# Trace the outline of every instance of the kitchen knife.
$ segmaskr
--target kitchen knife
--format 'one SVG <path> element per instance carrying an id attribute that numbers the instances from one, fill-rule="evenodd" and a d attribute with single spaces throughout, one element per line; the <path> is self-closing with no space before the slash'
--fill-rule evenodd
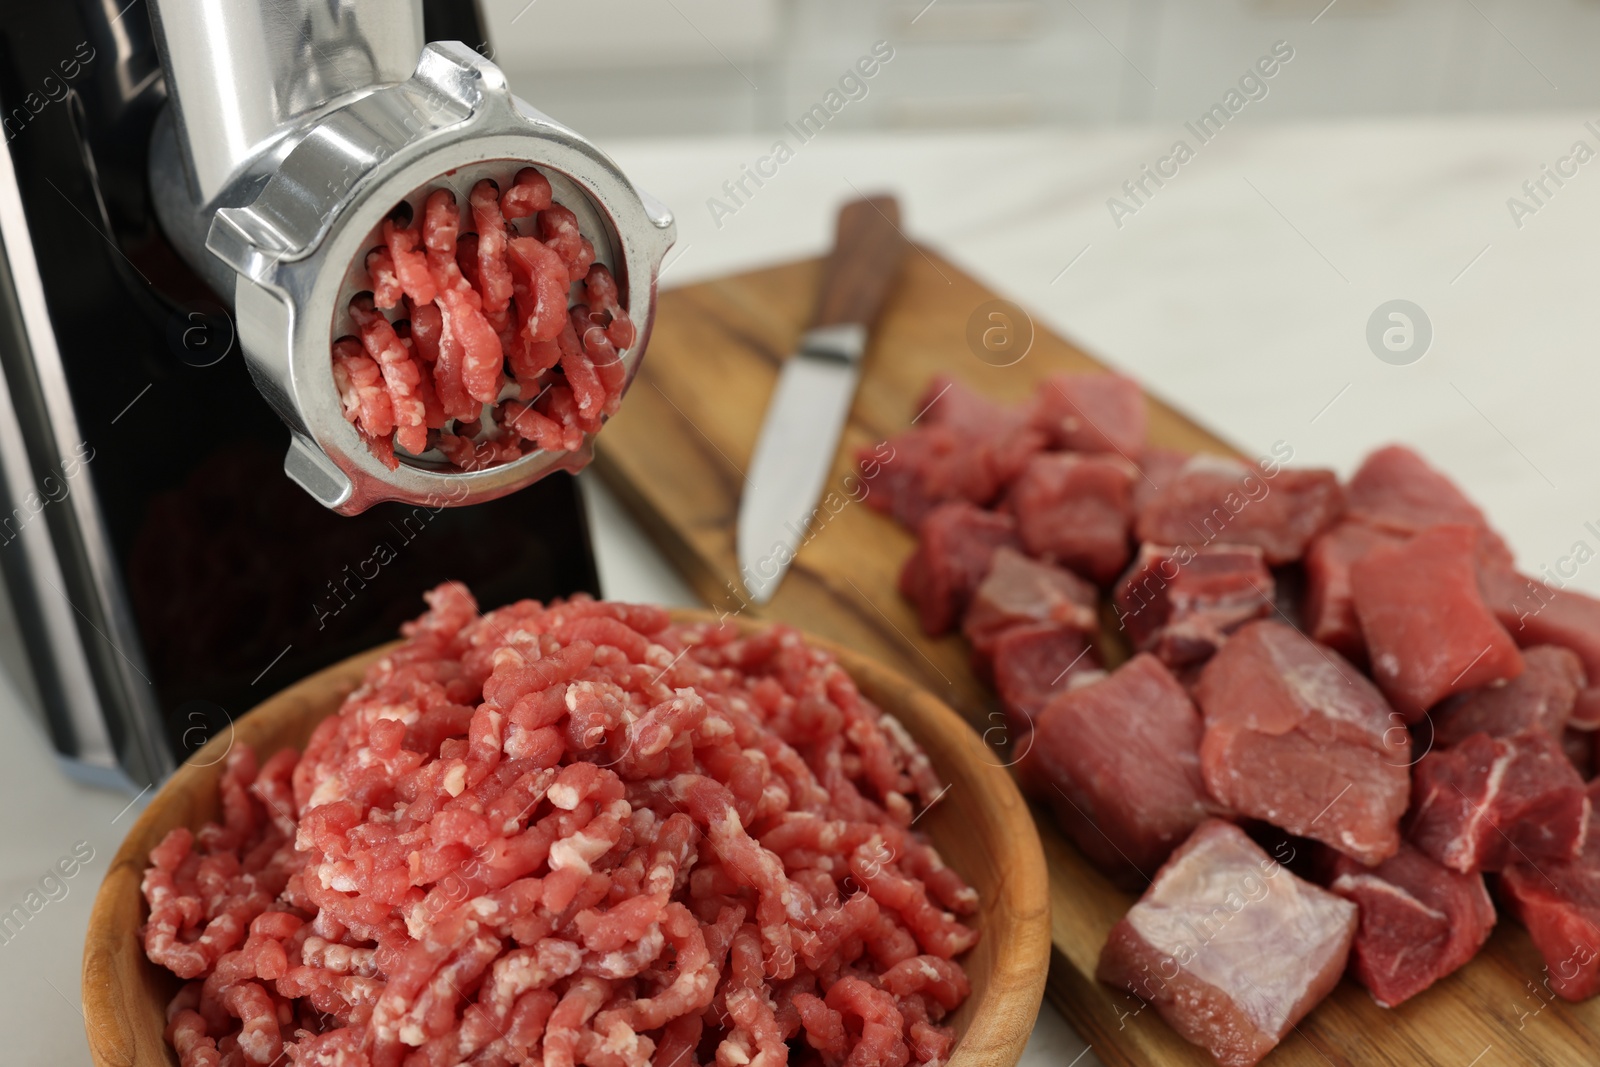
<path id="1" fill-rule="evenodd" d="M 899 227 L 899 210 L 895 198 L 884 196 L 853 201 L 839 211 L 834 247 L 825 264 L 816 312 L 812 325 L 781 369 L 749 466 L 738 518 L 737 551 L 744 586 L 755 602 L 765 604 L 773 596 L 796 553 L 831 518 L 832 510 L 818 507 L 857 386 L 868 335 L 896 279 L 909 246 Z"/>

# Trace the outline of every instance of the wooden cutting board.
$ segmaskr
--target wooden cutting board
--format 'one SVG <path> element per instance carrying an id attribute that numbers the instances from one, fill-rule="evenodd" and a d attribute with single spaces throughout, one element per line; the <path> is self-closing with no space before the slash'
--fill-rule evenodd
<path id="1" fill-rule="evenodd" d="M 1020 402 L 1049 373 L 1100 369 L 1100 365 L 1068 342 L 1038 328 L 1024 357 L 1002 368 L 978 358 L 967 337 L 975 315 L 979 331 L 1000 323 L 987 317 L 996 295 L 932 252 L 913 254 L 873 340 L 859 393 L 828 484 L 835 497 L 771 603 L 760 609 L 744 601 L 735 554 L 735 521 L 746 468 L 780 364 L 802 334 L 812 309 L 820 261 L 799 262 L 663 292 L 648 357 L 621 411 L 600 437 L 594 465 L 710 607 L 726 613 L 779 619 L 846 644 L 921 679 L 993 741 L 1004 740 L 997 703 L 971 671 L 961 638 L 927 639 L 894 585 L 914 542 L 912 536 L 888 518 L 850 499 L 856 451 L 907 428 L 928 380 L 941 371 L 1002 402 Z M 1570 1006 L 1545 988 L 1542 961 L 1520 925 L 1506 919 L 1474 962 L 1396 1010 L 1380 1009 L 1355 982 L 1346 980 L 1264 1062 L 1273 1065 L 1431 1065 L 1435 1067 L 1495 1067 L 1502 1064 L 1571 1064 L 1600 1061 L 1600 1001 Z M 1048 989 L 1052 1000 L 1107 1065 L 1201 1065 L 1213 1062 L 1133 1000 L 1093 981 L 1093 971 L 1104 938 L 1134 899 L 1115 889 L 1084 861 L 1041 809 L 1035 812 L 1051 871 L 1054 956 Z M 1149 438 L 1155 444 L 1195 451 L 1233 453 L 1228 444 L 1152 398 Z"/>

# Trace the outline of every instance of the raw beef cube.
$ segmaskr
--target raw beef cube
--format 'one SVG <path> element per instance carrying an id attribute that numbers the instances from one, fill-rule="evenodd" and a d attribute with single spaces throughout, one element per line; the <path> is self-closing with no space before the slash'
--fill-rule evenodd
<path id="1" fill-rule="evenodd" d="M 1475 734 L 1450 749 L 1429 751 L 1415 766 L 1415 804 L 1408 818 L 1408 837 L 1417 847 L 1446 866 L 1462 872 L 1499 870 L 1510 863 L 1571 859 L 1583 846 L 1589 814 L 1583 781 L 1568 760 L 1559 741 L 1542 732 L 1511 738 L 1492 738 L 1486 734 Z"/>
<path id="2" fill-rule="evenodd" d="M 1581 659 L 1590 682 L 1600 683 L 1600 600 L 1570 589 L 1558 589 L 1518 574 L 1508 568 L 1489 564 L 1480 569 L 1480 582 L 1486 600 L 1496 617 L 1522 648 L 1545 643 L 1572 649 Z M 1600 690 L 1592 686 L 1579 695 L 1571 722 L 1579 728 L 1592 729 L 1600 725 Z"/>
<path id="3" fill-rule="evenodd" d="M 1345 966 L 1357 923 L 1357 906 L 1300 878 L 1275 862 L 1239 828 L 1218 819 L 1203 823 L 1165 865 L 1142 898 L 1113 929 L 1099 959 L 1097 978 L 1150 1003 L 1183 1038 L 1206 1049 L 1224 1067 L 1250 1067 L 1263 1057 L 1337 985 Z"/>
<path id="4" fill-rule="evenodd" d="M 1359 906 L 1360 920 L 1352 951 L 1353 972 L 1381 1006 L 1392 1007 L 1421 992 L 1471 959 L 1490 935 L 1497 917 L 1481 874 L 1452 871 L 1406 843 L 1398 853 L 1375 868 L 1369 868 L 1345 856 L 1335 857 L 1329 889 Z"/>
<path id="5" fill-rule="evenodd" d="M 1147 414 L 1145 398 L 1137 382 L 1117 374 L 1096 373 L 1092 374 L 1057 374 L 1046 379 L 1038 386 L 1032 424 L 1048 434 L 1054 447 L 1070 451 L 1119 453 L 1125 458 L 1134 457 L 1143 449 L 1147 426 Z"/>
<path id="6" fill-rule="evenodd" d="M 1011 408 L 979 395 L 947 375 L 937 375 L 931 380 L 918 405 L 919 421 L 956 430 L 965 440 L 966 448 L 976 452 L 985 483 L 992 484 L 985 498 L 969 497 L 978 503 L 987 503 L 1016 477 L 1031 456 L 1048 445 L 1049 434 L 1030 425 L 1032 406 Z"/>
<path id="7" fill-rule="evenodd" d="M 1164 544 L 1208 544 L 1214 542 L 1254 545 L 1262 549 L 1269 567 L 1299 560 L 1311 539 L 1338 519 L 1343 510 L 1343 495 L 1332 471 L 1279 469 L 1269 477 L 1264 470 L 1224 456 L 1196 455 L 1139 510 L 1136 523 L 1136 539 Z"/>
<path id="8" fill-rule="evenodd" d="M 1144 448 L 1136 463 L 1140 476 L 1135 479 L 1133 487 L 1133 503 L 1136 514 L 1140 512 L 1151 497 L 1170 481 L 1174 480 L 1192 457 L 1192 453 L 1155 446 Z"/>
<path id="9" fill-rule="evenodd" d="M 865 502 L 914 529 L 935 505 L 952 499 L 987 505 L 1020 471 L 1029 458 L 1047 444 L 1047 434 L 1030 426 L 1026 410 L 1013 410 L 984 398 L 947 376 L 937 376 L 919 401 L 915 426 L 885 442 L 858 452 L 858 461 L 869 490 Z"/>
<path id="10" fill-rule="evenodd" d="M 1560 740 L 1577 696 L 1585 684 L 1585 674 L 1577 654 L 1556 646 L 1538 646 L 1524 650 L 1525 671 L 1512 681 L 1448 699 L 1431 713 L 1436 744 L 1442 747 L 1456 744 L 1475 733 L 1485 733 L 1493 737 L 1512 737 L 1531 732 L 1542 732 Z"/>
<path id="11" fill-rule="evenodd" d="M 1372 524 L 1405 534 L 1416 533 L 1430 526 L 1447 523 L 1477 526 L 1484 534 L 1483 548 L 1494 557 L 1509 563 L 1512 556 L 1499 536 L 1490 528 L 1484 515 L 1447 477 L 1427 464 L 1417 453 L 1403 446 L 1389 446 L 1370 453 L 1345 488 L 1349 513 Z"/>
<path id="12" fill-rule="evenodd" d="M 937 504 L 952 499 L 966 499 L 984 503 L 994 487 L 987 473 L 964 446 L 960 433 L 950 427 L 928 426 L 913 428 L 879 444 L 857 450 L 858 468 L 868 491 L 863 501 L 870 507 L 891 516 L 904 525 L 914 530 Z"/>
<path id="13" fill-rule="evenodd" d="M 1007 506 L 1017 516 L 1019 536 L 1030 554 L 1061 563 L 1104 584 L 1114 579 L 1129 559 L 1128 529 L 1132 518 L 1131 481 L 1136 475 L 1130 463 L 1115 456 L 1043 452 L 1031 458 L 1010 489 Z"/>
<path id="14" fill-rule="evenodd" d="M 1199 713 L 1171 675 L 1152 655 L 1138 655 L 1098 682 L 1070 690 L 1052 700 L 1037 718 L 1033 741 L 1019 770 L 1031 793 L 1050 803 L 1065 831 L 1092 862 L 1125 888 L 1142 886 L 1195 827 L 1220 809 L 1204 793 L 1197 750 L 1202 729 Z"/>
<path id="15" fill-rule="evenodd" d="M 1026 736 L 1047 703 L 1066 689 L 1068 681 L 1081 672 L 1099 669 L 1100 663 L 1084 633 L 1080 630 L 1051 623 L 1015 625 L 1001 633 L 992 645 L 994 679 L 1012 739 L 1018 740 Z"/>
<path id="16" fill-rule="evenodd" d="M 858 463 L 868 492 L 864 500 L 870 507 L 889 514 L 908 527 L 916 528 L 931 510 L 942 502 L 963 500 L 986 505 L 999 488 L 981 454 L 965 432 L 946 424 L 912 428 L 884 443 L 858 451 Z"/>
<path id="17" fill-rule="evenodd" d="M 1356 612 L 1368 650 L 1373 676 L 1398 711 L 1410 721 L 1419 721 L 1429 708 L 1447 696 L 1518 676 L 1524 664 L 1515 642 L 1486 606 L 1478 584 L 1476 556 L 1480 531 L 1474 526 L 1447 524 L 1428 528 L 1402 544 L 1378 547 L 1351 566 L 1351 585 Z"/>
<path id="18" fill-rule="evenodd" d="M 978 443 L 980 457 L 995 485 L 994 495 L 999 496 L 1017 477 L 1033 457 L 1045 448 L 1047 438 L 1040 432 L 1020 423 L 1014 423 Z"/>
<path id="19" fill-rule="evenodd" d="M 1355 611 L 1350 584 L 1350 566 L 1378 546 L 1400 543 L 1405 537 L 1360 521 L 1345 520 L 1314 539 L 1305 555 L 1306 596 L 1303 609 L 1304 627 L 1311 637 L 1357 662 L 1366 663 L 1366 648 Z"/>
<path id="20" fill-rule="evenodd" d="M 1195 694 L 1207 727 L 1200 749 L 1203 773 L 1211 795 L 1235 811 L 1329 845 L 1371 866 L 1395 854 L 1400 844 L 1399 821 L 1406 809 L 1409 795 L 1410 739 L 1375 686 L 1339 655 L 1276 620 L 1260 620 L 1240 628 L 1203 668 Z"/>
<path id="21" fill-rule="evenodd" d="M 1175 547 L 1144 543 L 1134 563 L 1115 588 L 1112 599 L 1120 623 L 1137 650 L 1153 652 L 1169 666 L 1180 667 L 1205 660 L 1227 639 L 1227 635 L 1249 620 L 1273 614 L 1274 578 L 1264 563 L 1262 551 L 1255 546 L 1205 545 L 1197 551 L 1186 544 Z"/>
<path id="22" fill-rule="evenodd" d="M 984 510 L 966 502 L 945 503 L 933 509 L 919 526 L 919 542 L 915 553 L 908 559 L 899 577 L 900 592 L 917 607 L 920 623 L 927 634 L 936 635 L 949 631 L 966 609 L 972 595 L 986 575 L 995 551 L 1002 546 L 1018 547 L 1014 520 L 1007 514 Z"/>
<path id="23" fill-rule="evenodd" d="M 1098 628 L 1098 591 L 1093 584 L 1065 569 L 1037 561 L 1007 546 L 996 551 L 988 574 L 977 589 L 963 621 L 963 631 L 980 657 L 991 657 L 994 640 L 1007 628 L 1026 623 L 1050 623 L 1088 635 Z"/>
<path id="24" fill-rule="evenodd" d="M 1590 835 L 1577 857 L 1565 862 L 1525 862 L 1519 858 L 1500 873 L 1500 891 L 1510 911 L 1522 922 L 1545 961 L 1548 985 L 1554 992 L 1571 1001 L 1581 1001 L 1600 993 L 1600 835 Z M 1600 800 L 1600 780 L 1587 787 L 1591 804 Z"/>

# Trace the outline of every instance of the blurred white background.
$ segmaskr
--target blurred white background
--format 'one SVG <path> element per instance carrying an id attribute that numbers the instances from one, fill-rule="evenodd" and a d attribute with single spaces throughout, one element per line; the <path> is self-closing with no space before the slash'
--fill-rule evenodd
<path id="1" fill-rule="evenodd" d="M 839 126 L 858 129 L 1000 128 L 1043 123 L 1088 125 L 1189 117 L 1275 41 L 1316 33 L 1316 54 L 1301 53 L 1293 82 L 1272 88 L 1278 118 L 1537 109 L 1600 102 L 1600 65 L 1593 63 L 1593 43 L 1600 38 L 1600 3 L 1586 0 L 1322 0 L 870 0 L 482 0 L 496 58 L 519 90 L 544 110 L 593 136 L 766 132 L 809 107 L 870 42 L 886 38 L 895 46 L 894 74 L 839 117 Z M 564 47 L 572 39 L 603 42 L 598 50 Z"/>

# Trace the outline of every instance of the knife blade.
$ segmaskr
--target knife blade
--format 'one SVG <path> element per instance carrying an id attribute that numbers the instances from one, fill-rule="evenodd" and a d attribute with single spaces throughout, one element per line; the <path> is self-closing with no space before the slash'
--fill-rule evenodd
<path id="1" fill-rule="evenodd" d="M 783 366 L 767 408 L 749 466 L 739 511 L 736 544 L 743 585 L 755 603 L 764 604 L 772 598 L 800 547 L 819 531 L 833 512 L 818 507 L 856 391 L 870 333 L 895 282 L 909 246 L 899 227 L 898 202 L 887 196 L 856 200 L 839 212 L 834 247 L 825 264 L 814 321 Z"/>

